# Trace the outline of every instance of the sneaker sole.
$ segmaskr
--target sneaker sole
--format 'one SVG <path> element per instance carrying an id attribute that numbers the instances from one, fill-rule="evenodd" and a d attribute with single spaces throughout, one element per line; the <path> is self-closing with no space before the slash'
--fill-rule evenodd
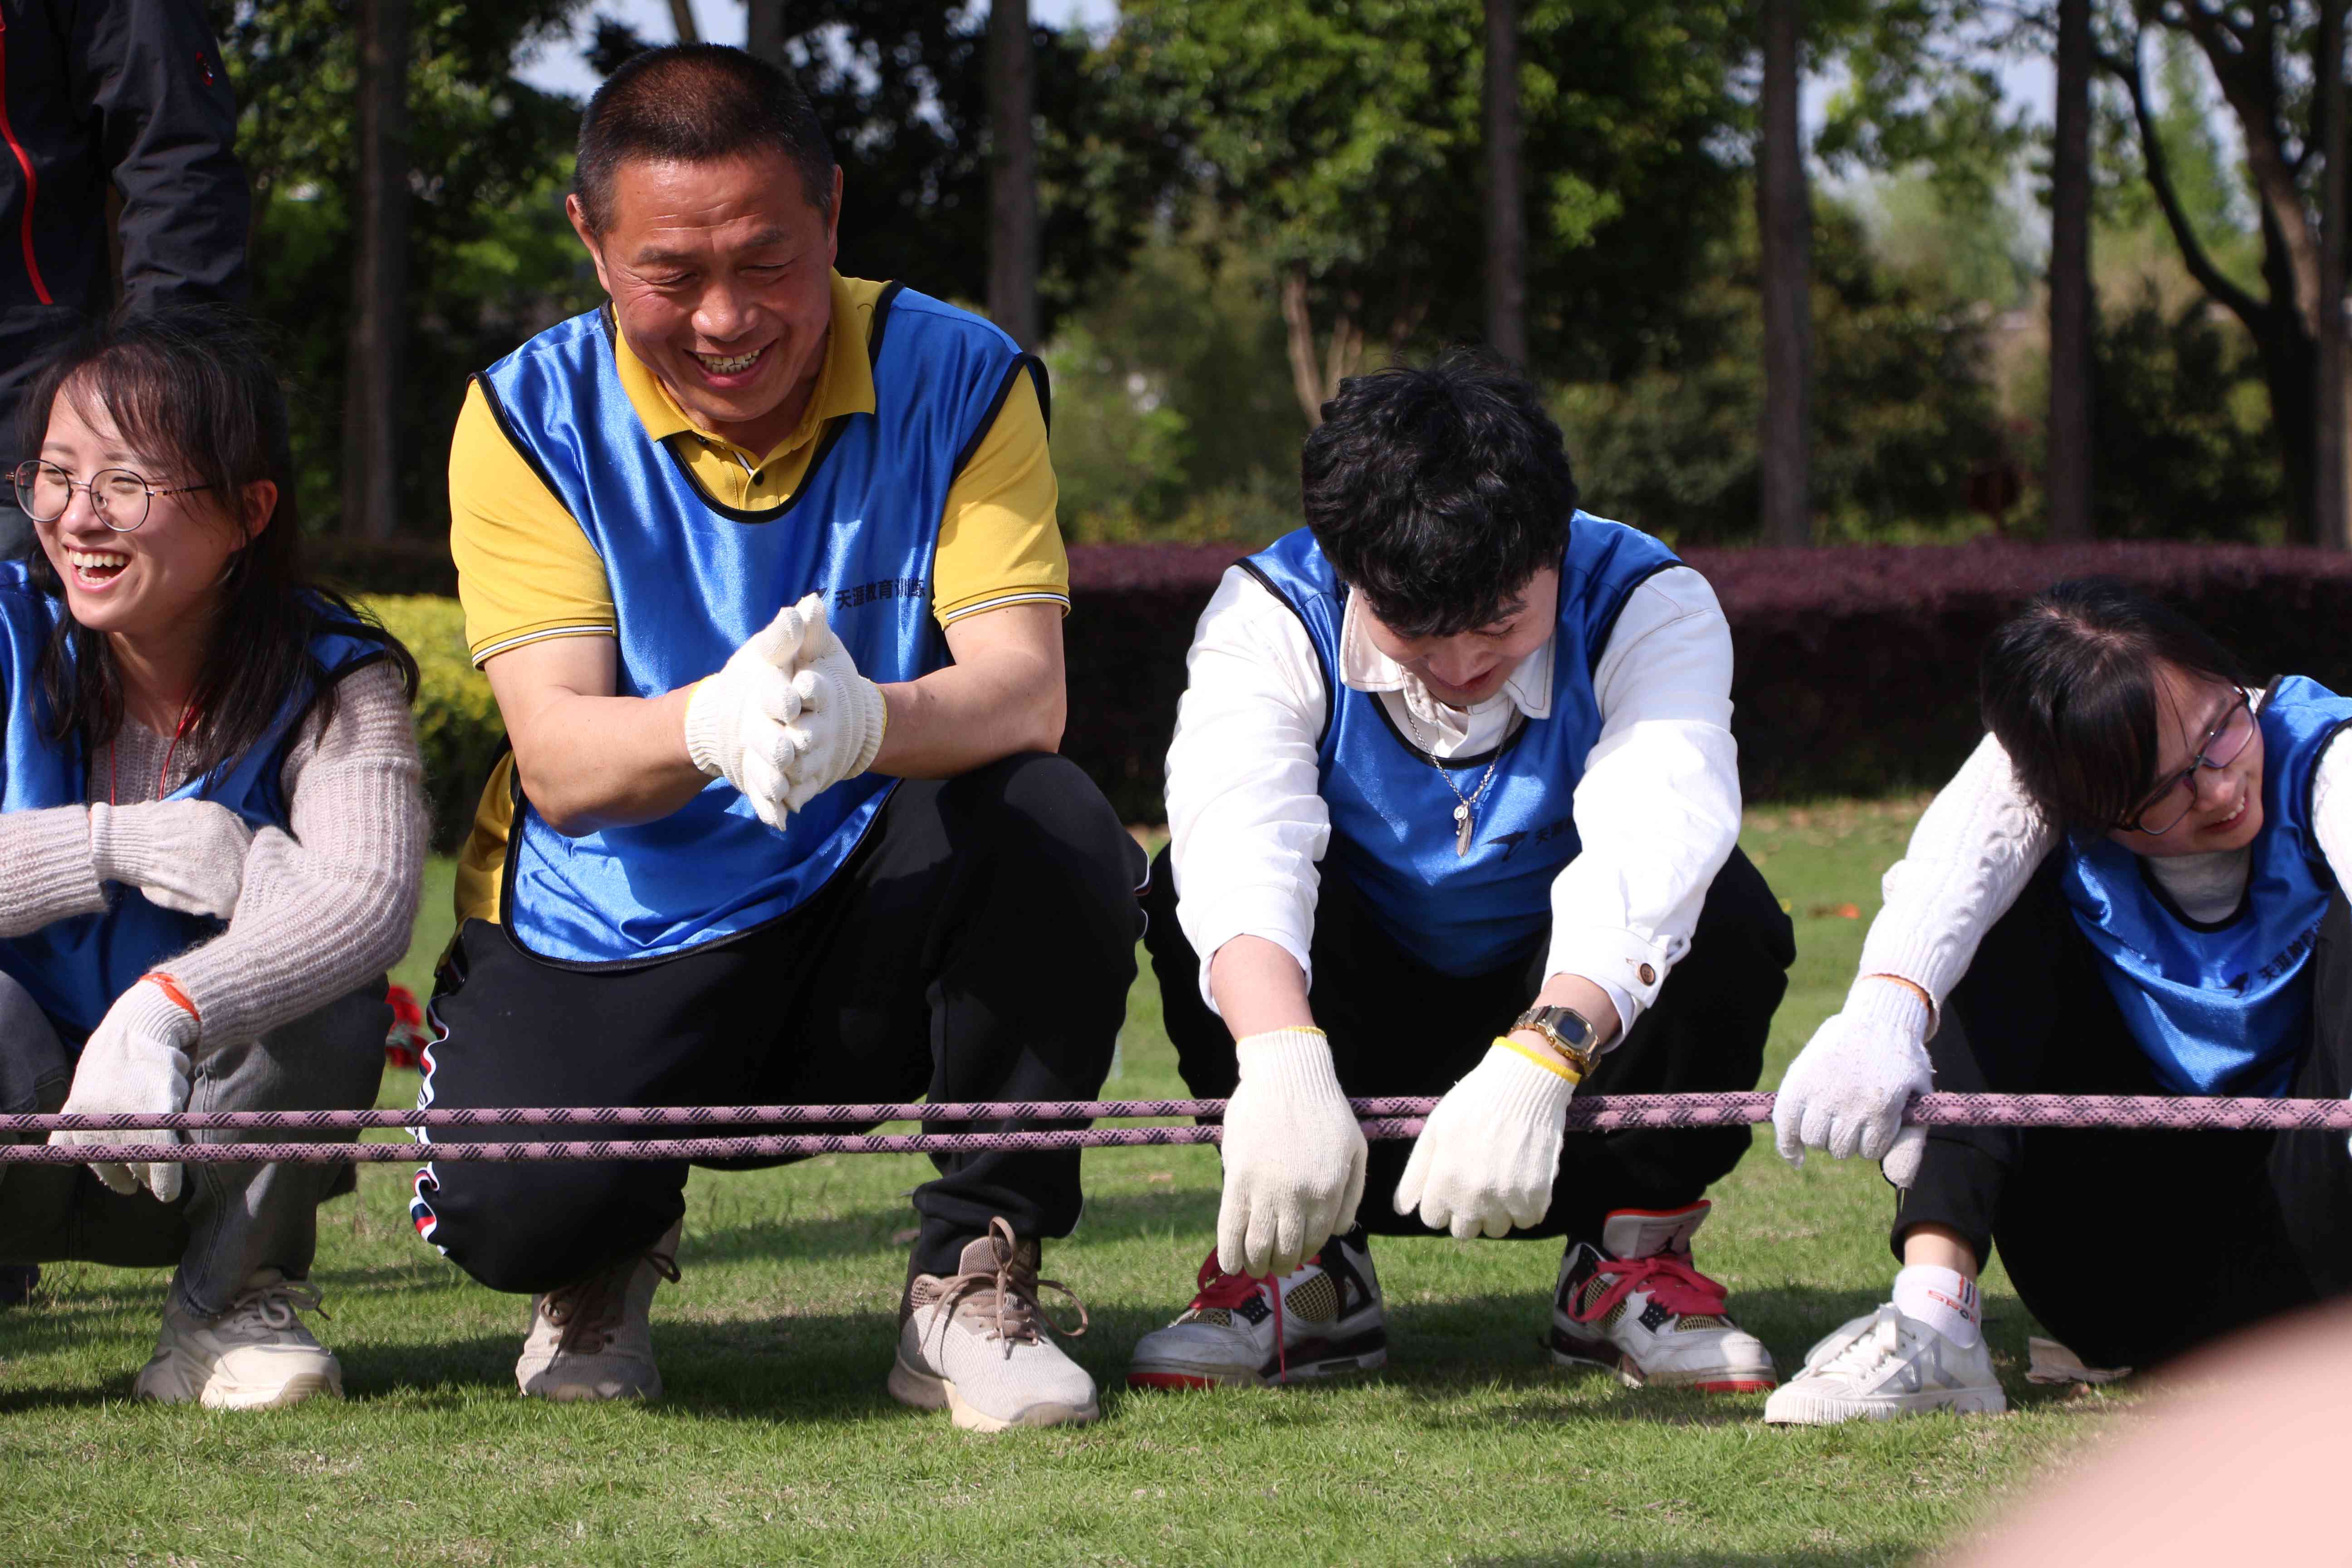
<path id="1" fill-rule="evenodd" d="M 1625 1388 L 1676 1388 L 1708 1393 L 1733 1394 L 1769 1393 L 1779 1387 L 1777 1374 L 1768 1369 L 1759 1373 L 1696 1373 L 1670 1371 L 1654 1373 L 1644 1373 L 1632 1356 L 1612 1344 L 1598 1343 L 1566 1334 L 1555 1328 L 1549 1346 L 1553 1364 L 1565 1368 L 1593 1368 L 1615 1373 Z"/>
<path id="2" fill-rule="evenodd" d="M 1129 1387 L 1165 1390 L 1206 1390 L 1223 1387 L 1277 1387 L 1311 1380 L 1348 1376 L 1379 1371 L 1386 1366 L 1386 1352 L 1380 1350 L 1362 1354 L 1324 1359 L 1308 1363 L 1292 1363 L 1286 1369 L 1267 1373 L 1243 1367 L 1159 1371 L 1135 1368 L 1126 1376 Z"/>
<path id="3" fill-rule="evenodd" d="M 197 1401 L 203 1408 L 245 1410 L 284 1408 L 320 1396 L 341 1399 L 343 1394 L 339 1381 L 321 1373 L 302 1373 L 280 1384 L 257 1385 L 207 1384 Z"/>
<path id="4" fill-rule="evenodd" d="M 1866 1402 L 1807 1396 L 1774 1401 L 1780 1408 L 1768 1407 L 1763 1418 L 1768 1425 L 1829 1426 L 1854 1420 L 1891 1420 L 1900 1416 L 1948 1410 L 1958 1415 L 2003 1415 L 2008 1409 L 2005 1394 L 1999 1388 L 1934 1391 L 1896 1396 L 1894 1400 Z"/>
<path id="5" fill-rule="evenodd" d="M 996 1433 L 1019 1427 L 1036 1428 L 1091 1423 L 1099 1417 L 1099 1402 L 1091 1401 L 1082 1407 L 1049 1404 L 1034 1405 L 1014 1418 L 998 1418 L 963 1401 L 951 1380 L 918 1371 L 896 1358 L 887 1381 L 887 1392 L 905 1405 L 926 1410 L 948 1409 L 953 1425 L 962 1429 L 983 1433 Z"/>
<path id="6" fill-rule="evenodd" d="M 663 1393 L 663 1386 L 657 1376 L 650 1384 L 640 1387 L 623 1388 L 608 1391 L 596 1385 L 575 1384 L 520 1387 L 522 1396 L 557 1404 L 634 1401 L 647 1402 L 659 1399 Z"/>

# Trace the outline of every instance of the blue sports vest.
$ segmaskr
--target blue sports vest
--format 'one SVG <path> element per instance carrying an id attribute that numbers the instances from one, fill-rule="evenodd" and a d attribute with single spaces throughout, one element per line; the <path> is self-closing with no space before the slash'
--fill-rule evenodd
<path id="1" fill-rule="evenodd" d="M 1320 787 L 1333 830 L 1325 867 L 1346 877 L 1384 931 L 1434 969 L 1459 976 L 1490 972 L 1529 955 L 1549 927 L 1550 883 L 1581 848 L 1571 814 L 1572 796 L 1602 726 L 1591 676 L 1627 598 L 1643 581 L 1680 561 L 1656 538 L 1579 510 L 1573 517 L 1562 564 L 1549 717 L 1520 724 L 1495 751 L 1448 759 L 1444 765 L 1464 796 L 1476 790 L 1490 761 L 1496 773 L 1475 810 L 1475 836 L 1467 856 L 1457 857 L 1454 816 L 1458 798 L 1425 752 L 1399 731 L 1378 695 L 1350 689 L 1339 679 L 1339 652 L 1347 592 L 1307 531 L 1296 531 L 1241 563 L 1298 615 L 1322 662 L 1328 701 L 1319 749 Z"/>
<path id="2" fill-rule="evenodd" d="M 166 910 L 125 887 L 104 911 L 61 920 L 25 936 L 0 941 L 0 971 L 23 984 L 67 1043 L 78 1048 L 116 998 L 157 963 L 220 932 L 220 921 Z M 50 705 L 37 678 L 37 660 L 65 607 L 32 585 L 24 562 L 0 563 L 0 811 L 12 812 L 81 805 L 88 799 L 86 765 L 78 741 L 53 742 L 47 731 Z M 210 800 L 232 809 L 254 827 L 289 826 L 280 779 L 286 753 L 316 693 L 305 689 L 291 697 L 266 741 L 180 786 L 166 798 Z M 321 631 L 309 646 L 331 682 L 384 656 L 382 642 L 337 631 Z"/>
<path id="3" fill-rule="evenodd" d="M 2165 1086 L 2186 1095 L 2284 1095 L 2306 1046 L 2311 997 L 2310 952 L 2336 884 L 2311 827 L 2311 789 L 2320 756 L 2340 729 L 2352 722 L 2352 702 L 2302 677 L 2287 677 L 2273 686 L 2258 716 L 2265 750 L 2262 791 L 2264 822 L 2254 841 L 2247 896 L 2233 917 L 2210 927 L 2190 922 L 2174 908 L 2145 873 L 2143 859 L 2107 838 L 2068 837 L 2061 884 L 2076 921 L 2104 962 L 2104 976 L 2133 1035 Z"/>
<path id="4" fill-rule="evenodd" d="M 950 662 L 931 615 L 933 556 L 949 489 L 1024 369 L 1035 376 L 1044 404 L 1043 371 L 999 330 L 972 315 L 894 285 L 877 301 L 869 335 L 877 410 L 833 421 L 793 498 L 773 512 L 740 511 L 709 498 L 668 446 L 649 437 L 619 377 L 607 316 L 593 310 L 542 332 L 478 378 L 505 434 L 571 512 L 603 562 L 617 609 L 618 693 L 652 699 L 711 674 L 782 608 L 814 591 L 828 595 L 830 622 L 864 676 L 881 683 L 912 680 Z M 508 930 L 527 952 L 564 964 L 636 963 L 741 933 L 785 915 L 816 892 L 848 858 L 885 803 L 892 780 L 869 773 L 821 793 L 778 834 L 760 822 L 734 784 L 716 779 L 683 808 L 656 821 L 569 837 L 555 832 L 519 793 L 505 870 L 503 905 Z"/>

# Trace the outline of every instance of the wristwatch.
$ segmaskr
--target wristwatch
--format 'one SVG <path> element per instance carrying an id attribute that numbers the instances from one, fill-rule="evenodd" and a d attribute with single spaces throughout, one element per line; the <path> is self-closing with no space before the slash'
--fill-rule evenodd
<path id="1" fill-rule="evenodd" d="M 1510 1026 L 1513 1031 L 1524 1029 L 1538 1033 L 1567 1059 L 1580 1079 L 1589 1075 L 1598 1052 L 1592 1047 L 1594 1031 L 1588 1019 L 1570 1007 L 1554 1005 L 1536 1005 L 1520 1015 Z"/>

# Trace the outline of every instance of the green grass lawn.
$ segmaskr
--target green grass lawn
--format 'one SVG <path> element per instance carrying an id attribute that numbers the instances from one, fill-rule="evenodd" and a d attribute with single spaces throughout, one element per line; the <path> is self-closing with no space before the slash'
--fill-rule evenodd
<path id="1" fill-rule="evenodd" d="M 1105 1386 L 1104 1420 L 1086 1429 L 980 1437 L 895 1405 L 883 1391 L 920 1158 L 831 1156 L 782 1171 L 693 1177 L 679 1287 L 662 1289 L 654 1311 L 668 1397 L 656 1407 L 554 1407 L 519 1399 L 510 1374 L 526 1309 L 471 1283 L 414 1237 L 405 1217 L 404 1167 L 366 1167 L 358 1194 L 324 1209 L 319 1275 L 334 1318 L 318 1327 L 346 1369 L 347 1402 L 245 1415 L 131 1405 L 129 1383 L 151 1346 L 164 1277 L 84 1265 L 54 1266 L 33 1310 L 0 1314 L 0 1563 L 30 1564 L 1035 1563 L 1891 1562 L 1941 1544 L 2130 1396 L 2032 1390 L 2021 1380 L 2029 1321 L 1998 1268 L 1985 1280 L 1989 1331 L 2016 1411 L 2005 1418 L 1937 1416 L 1864 1428 L 1771 1430 L 1752 1398 L 1624 1390 L 1605 1374 L 1557 1373 L 1539 1349 L 1559 1244 L 1376 1242 L 1391 1316 L 1391 1367 L 1381 1378 L 1276 1392 L 1130 1397 L 1118 1384 L 1129 1346 L 1181 1306 L 1213 1232 L 1217 1164 L 1209 1149 L 1093 1152 L 1085 1223 L 1046 1262 L 1087 1300 L 1095 1326 L 1070 1348 Z M 1884 1242 L 1889 1194 L 1872 1168 L 1820 1160 L 1791 1173 L 1760 1134 L 1699 1239 L 1699 1258 L 1788 1373 L 1815 1336 L 1882 1299 L 1893 1266 Z M 1766 1085 L 1843 995 L 1884 866 L 1897 855 L 1916 805 L 1864 804 L 1753 813 L 1744 843 L 1798 919 L 1799 966 L 1774 1032 Z M 1114 1096 L 1181 1093 L 1147 970 L 1134 994 Z M 436 865 L 405 981 L 421 988 L 447 929 L 447 865 Z M 408 1104 L 415 1080 L 388 1079 L 383 1103 Z"/>

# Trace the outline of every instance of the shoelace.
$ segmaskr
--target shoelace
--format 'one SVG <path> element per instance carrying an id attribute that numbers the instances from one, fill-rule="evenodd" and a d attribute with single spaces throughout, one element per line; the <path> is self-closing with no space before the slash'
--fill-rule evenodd
<path id="1" fill-rule="evenodd" d="M 988 1337 L 1012 1344 L 1038 1342 L 1041 1325 L 1071 1339 L 1085 1333 L 1090 1321 L 1084 1302 L 1062 1281 L 1041 1279 L 1023 1261 L 1017 1239 L 1007 1220 L 992 1216 L 987 1238 L 991 1247 L 992 1266 L 987 1269 L 961 1272 L 941 1280 L 941 1321 L 950 1318 L 959 1304 L 982 1290 L 993 1289 L 994 1323 Z M 1073 1329 L 1054 1321 L 1043 1307 L 1037 1293 L 1041 1288 L 1060 1291 L 1078 1311 L 1078 1322 Z"/>
<path id="2" fill-rule="evenodd" d="M 1278 1279 L 1273 1273 L 1261 1277 L 1225 1273 L 1218 1266 L 1217 1254 L 1213 1250 L 1207 1256 L 1196 1277 L 1197 1292 L 1190 1310 L 1213 1309 L 1236 1310 L 1263 1290 L 1271 1300 L 1277 1353 L 1278 1381 L 1286 1382 L 1286 1335 L 1284 1312 L 1284 1296 Z M 1319 1254 L 1307 1261 L 1311 1264 L 1319 1261 Z"/>
<path id="3" fill-rule="evenodd" d="M 1816 1363 L 1811 1370 L 1818 1373 L 1835 1373 L 1865 1375 L 1874 1372 L 1900 1352 L 1900 1312 L 1891 1306 L 1882 1306 L 1874 1314 L 1871 1321 L 1850 1341 Z"/>
<path id="4" fill-rule="evenodd" d="M 218 1328 L 253 1327 L 270 1331 L 282 1331 L 299 1326 L 298 1310 L 310 1310 L 329 1318 L 323 1308 L 321 1291 L 308 1283 L 281 1280 L 250 1289 L 235 1298 L 217 1323 Z"/>
<path id="5" fill-rule="evenodd" d="M 1623 1259 L 1601 1258 L 1596 1268 L 1597 1276 L 1613 1281 L 1580 1312 L 1570 1302 L 1569 1314 L 1579 1321 L 1593 1321 L 1637 1289 L 1647 1291 L 1653 1303 L 1675 1315 L 1723 1316 L 1728 1313 L 1726 1287 L 1697 1271 L 1688 1253 L 1660 1253 L 1642 1258 Z"/>
<path id="6" fill-rule="evenodd" d="M 647 1249 L 578 1283 L 548 1292 L 541 1304 L 541 1316 L 560 1330 L 556 1352 L 566 1354 L 597 1354 L 609 1346 L 625 1316 L 626 1291 L 639 1263 L 650 1264 L 660 1277 L 675 1285 L 682 1277 L 673 1256 Z"/>

